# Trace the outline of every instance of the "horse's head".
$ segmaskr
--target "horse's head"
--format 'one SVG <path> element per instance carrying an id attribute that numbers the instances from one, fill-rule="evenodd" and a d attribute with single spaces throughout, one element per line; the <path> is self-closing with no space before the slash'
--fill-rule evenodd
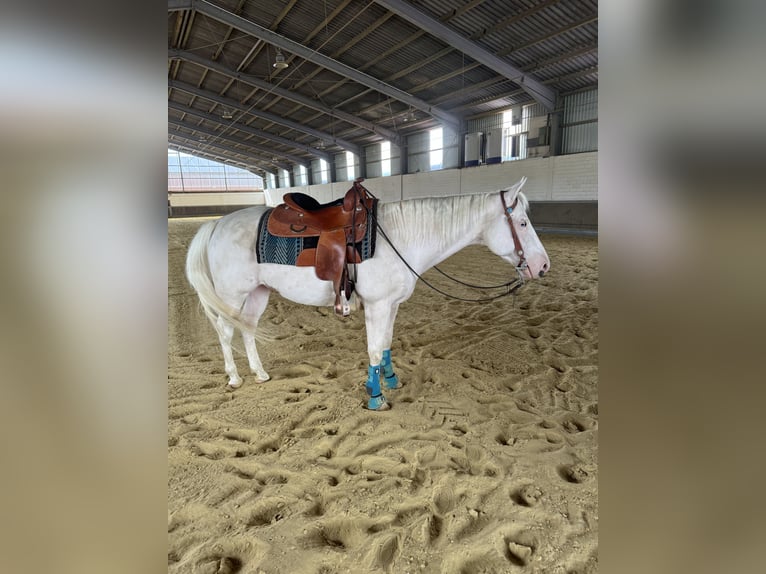
<path id="1" fill-rule="evenodd" d="M 526 197 L 521 193 L 521 189 L 526 181 L 525 177 L 511 187 L 500 192 L 496 212 L 492 211 L 491 221 L 485 233 L 485 243 L 491 251 L 518 268 L 526 279 L 541 277 L 550 270 L 550 261 L 546 252 L 536 233 L 528 216 L 528 203 Z"/>

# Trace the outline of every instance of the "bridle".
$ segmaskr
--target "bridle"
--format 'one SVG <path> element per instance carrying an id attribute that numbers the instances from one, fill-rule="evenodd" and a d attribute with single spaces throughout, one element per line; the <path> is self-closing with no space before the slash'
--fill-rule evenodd
<path id="1" fill-rule="evenodd" d="M 510 208 L 506 204 L 504 193 L 507 189 L 500 192 L 505 215 L 510 227 L 516 251 L 520 258 L 519 264 L 515 268 L 519 278 L 499 285 L 487 286 L 474 285 L 460 280 L 447 274 L 436 266 L 432 268 L 449 279 L 467 287 L 483 290 L 505 289 L 504 293 L 492 296 L 473 299 L 459 297 L 445 292 L 425 280 L 404 258 L 388 237 L 378 221 L 375 213 L 368 209 L 368 221 L 374 221 L 378 231 L 388 243 L 394 252 L 403 263 L 419 280 L 432 289 L 449 298 L 469 302 L 489 302 L 514 293 L 526 283 L 523 272 L 528 267 L 521 244 L 511 218 L 511 214 L 518 202 L 518 196 Z M 359 184 L 359 188 L 364 189 L 372 198 L 376 197 Z M 360 178 L 358 182 L 364 181 Z"/>
<path id="2" fill-rule="evenodd" d="M 505 216 L 510 228 L 514 243 L 514 248 L 515 252 L 519 257 L 519 262 L 516 268 L 516 270 L 523 284 L 524 280 L 523 271 L 528 268 L 523 248 L 514 225 L 511 214 L 518 203 L 518 194 L 510 208 L 506 201 L 505 194 L 506 190 L 500 191 L 500 196 L 503 206 Z"/>

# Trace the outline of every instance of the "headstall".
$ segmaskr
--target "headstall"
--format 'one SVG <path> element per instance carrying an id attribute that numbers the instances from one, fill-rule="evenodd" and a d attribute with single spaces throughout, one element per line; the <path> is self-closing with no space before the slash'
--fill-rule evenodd
<path id="1" fill-rule="evenodd" d="M 501 201 L 503 205 L 505 216 L 511 230 L 514 243 L 515 252 L 519 257 L 519 262 L 516 269 L 522 282 L 524 281 L 523 271 L 528 268 L 523 248 L 514 225 L 511 215 L 518 203 L 518 194 L 510 208 L 507 204 L 505 196 L 505 190 L 500 192 Z"/>

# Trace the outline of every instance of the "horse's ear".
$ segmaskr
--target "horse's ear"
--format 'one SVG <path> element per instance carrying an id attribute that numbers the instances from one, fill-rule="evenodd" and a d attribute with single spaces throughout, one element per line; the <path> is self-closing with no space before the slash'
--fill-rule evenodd
<path id="1" fill-rule="evenodd" d="M 506 190 L 506 201 L 508 205 L 512 205 L 516 198 L 519 192 L 524 185 L 527 180 L 527 176 L 524 176 L 516 183 L 512 186 Z"/>

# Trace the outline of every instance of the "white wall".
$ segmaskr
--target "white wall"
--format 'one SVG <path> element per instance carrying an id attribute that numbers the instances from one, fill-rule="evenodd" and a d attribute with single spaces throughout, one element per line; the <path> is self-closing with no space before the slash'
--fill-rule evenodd
<path id="1" fill-rule="evenodd" d="M 495 191 L 511 185 L 525 175 L 528 179 L 523 191 L 531 201 L 594 201 L 598 199 L 598 151 L 571 155 L 528 159 L 463 169 L 451 169 L 378 178 L 365 179 L 364 186 L 384 202 L 432 196 L 443 196 Z M 351 186 L 351 182 L 336 182 L 329 184 L 265 190 L 267 205 L 278 205 L 285 193 L 297 191 L 309 194 L 322 203 L 341 197 Z"/>
<path id="2" fill-rule="evenodd" d="M 195 192 L 191 193 L 169 193 L 169 199 L 171 207 L 194 206 L 264 205 L 267 201 L 264 192 Z"/>

